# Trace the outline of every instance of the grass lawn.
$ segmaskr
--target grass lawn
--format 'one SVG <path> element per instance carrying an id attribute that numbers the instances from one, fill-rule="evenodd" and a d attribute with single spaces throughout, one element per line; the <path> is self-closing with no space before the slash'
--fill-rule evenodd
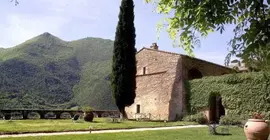
<path id="1" fill-rule="evenodd" d="M 0 133 L 9 133 L 36 132 L 63 131 L 84 130 L 89 130 L 89 126 L 91 126 L 93 130 L 94 129 L 103 129 L 124 128 L 133 128 L 152 127 L 165 126 L 165 122 L 153 122 L 131 121 L 123 121 L 119 123 L 114 123 L 110 122 L 105 119 L 101 118 L 95 118 L 93 123 L 92 121 L 92 123 L 81 121 L 77 123 L 75 123 L 70 120 L 21 120 L 5 121 L 1 120 L 0 123 Z M 166 123 L 166 126 L 180 126 L 184 125 L 197 124 L 195 123 L 178 121 L 180 122 L 170 122 Z"/>
<path id="2" fill-rule="evenodd" d="M 232 127 L 231 126 L 230 131 L 231 135 L 227 136 L 214 135 L 209 135 L 208 128 L 190 128 L 174 130 L 165 130 L 151 131 L 135 132 L 113 133 L 96 134 L 74 135 L 51 136 L 35 137 L 28 137 L 6 138 L 2 138 L 2 140 L 55 140 L 106 140 L 246 140 L 244 133 L 242 128 Z"/>

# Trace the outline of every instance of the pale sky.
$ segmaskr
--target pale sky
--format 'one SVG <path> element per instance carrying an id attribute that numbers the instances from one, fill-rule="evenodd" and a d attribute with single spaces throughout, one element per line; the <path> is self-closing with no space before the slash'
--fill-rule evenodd
<path id="1" fill-rule="evenodd" d="M 68 41 L 75 40 L 87 37 L 97 37 L 114 40 L 116 26 L 118 21 L 119 7 L 122 0 L 40 0 L 19 0 L 20 4 L 16 6 L 8 0 L 0 0 L 0 18 L 1 16 L 0 25 L 0 47 L 6 48 L 15 46 L 25 41 L 45 32 L 48 32 L 64 40 Z M 135 16 L 136 40 L 136 47 L 138 50 L 144 47 L 149 47 L 153 42 L 157 42 L 159 49 L 167 51 L 185 54 L 182 48 L 176 48 L 172 47 L 172 41 L 165 30 L 161 34 L 159 39 L 157 39 L 156 25 L 163 16 L 154 12 L 155 8 L 152 4 L 147 4 L 142 0 L 134 0 L 135 4 Z M 233 37 L 232 26 L 226 26 L 226 30 L 222 35 L 218 32 L 212 33 L 206 38 L 201 38 L 201 47 L 195 49 L 195 57 L 223 65 L 225 57 L 228 52 L 228 42 Z"/>

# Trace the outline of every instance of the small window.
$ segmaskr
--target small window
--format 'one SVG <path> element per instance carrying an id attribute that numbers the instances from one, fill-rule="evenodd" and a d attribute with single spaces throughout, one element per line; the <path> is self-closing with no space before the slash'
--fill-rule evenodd
<path id="1" fill-rule="evenodd" d="M 140 113 L 140 105 L 138 103 L 137 106 L 136 113 Z"/>
<path id="2" fill-rule="evenodd" d="M 146 67 L 143 67 L 143 75 L 147 74 L 146 73 Z"/>

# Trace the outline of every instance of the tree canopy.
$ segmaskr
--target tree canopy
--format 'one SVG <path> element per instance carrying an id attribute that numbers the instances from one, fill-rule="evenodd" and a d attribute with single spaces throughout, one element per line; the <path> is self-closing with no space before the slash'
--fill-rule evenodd
<path id="1" fill-rule="evenodd" d="M 162 27 L 166 27 L 171 39 L 174 40 L 174 44 L 183 48 L 188 55 L 193 55 L 193 49 L 200 44 L 199 37 L 203 36 L 204 37 L 210 33 L 216 31 L 223 33 L 227 24 L 235 24 L 234 37 L 230 41 L 230 52 L 226 59 L 226 64 L 229 64 L 231 56 L 236 56 L 242 59 L 245 63 L 249 64 L 253 60 L 257 61 L 255 58 L 261 57 L 259 51 L 270 51 L 269 47 L 270 35 L 270 0 L 144 0 L 147 2 L 155 3 L 157 7 L 157 12 L 165 15 L 165 18 L 158 25 L 159 31 Z"/>

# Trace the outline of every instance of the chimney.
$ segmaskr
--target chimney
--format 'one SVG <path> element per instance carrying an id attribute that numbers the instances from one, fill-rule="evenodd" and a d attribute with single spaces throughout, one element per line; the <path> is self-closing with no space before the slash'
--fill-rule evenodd
<path id="1" fill-rule="evenodd" d="M 158 48 L 157 43 L 152 43 L 152 46 L 149 47 L 152 49 L 158 50 Z"/>

